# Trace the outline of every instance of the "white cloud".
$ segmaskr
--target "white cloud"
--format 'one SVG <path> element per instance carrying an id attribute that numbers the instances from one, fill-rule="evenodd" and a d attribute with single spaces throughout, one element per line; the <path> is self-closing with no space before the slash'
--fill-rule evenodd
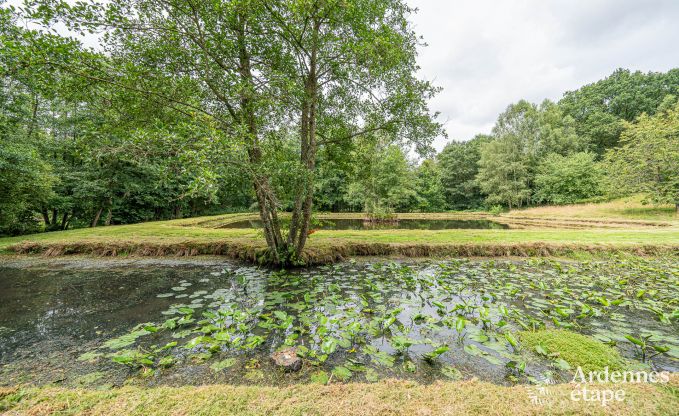
<path id="1" fill-rule="evenodd" d="M 408 0 L 410 5 L 420 9 L 411 19 L 415 30 L 429 46 L 421 50 L 419 60 L 422 76 L 443 88 L 443 92 L 431 102 L 432 109 L 440 112 L 450 139 L 466 140 L 478 133 L 488 133 L 499 113 L 511 103 L 524 98 L 538 103 L 546 98 L 558 100 L 564 92 L 601 79 L 620 67 L 645 71 L 664 71 L 679 66 L 679 48 L 675 45 L 679 35 L 679 2 L 668 0 L 633 1 L 629 0 L 549 0 L 478 0 L 465 2 L 444 0 Z M 439 150 L 445 145 L 445 139 L 435 141 Z"/>

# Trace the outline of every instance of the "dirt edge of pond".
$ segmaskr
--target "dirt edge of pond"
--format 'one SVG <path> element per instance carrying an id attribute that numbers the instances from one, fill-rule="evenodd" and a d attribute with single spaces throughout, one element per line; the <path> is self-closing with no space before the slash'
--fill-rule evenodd
<path id="1" fill-rule="evenodd" d="M 312 415 L 429 415 L 440 414 L 471 415 L 486 414 L 519 416 L 525 415 L 599 414 L 622 415 L 675 415 L 679 406 L 679 374 L 673 374 L 667 384 L 596 384 L 587 386 L 588 391 L 624 390 L 624 401 L 609 401 L 605 407 L 599 402 L 572 401 L 571 393 L 581 388 L 573 383 L 545 386 L 547 394 L 541 394 L 536 386 L 521 385 L 506 387 L 476 380 L 453 382 L 438 382 L 428 385 L 405 381 L 389 380 L 371 384 L 355 383 L 323 385 L 311 384 L 282 387 L 220 385 L 148 388 L 131 386 L 106 390 L 86 389 L 70 389 L 59 387 L 20 387 L 0 388 L 0 410 L 13 414 L 136 414 L 153 415 L 168 414 L 273 415 L 307 414 Z M 532 397 L 539 395 L 540 401 L 536 403 Z"/>
<path id="2" fill-rule="evenodd" d="M 576 256 L 582 254 L 614 254 L 619 253 L 643 256 L 679 256 L 679 245 L 622 245 L 600 244 L 560 244 L 536 242 L 528 243 L 486 244 L 427 244 L 338 242 L 335 244 L 309 247 L 304 251 L 303 261 L 308 265 L 330 264 L 358 256 L 393 256 L 414 258 L 433 257 L 521 257 Z M 53 243 L 24 242 L 10 246 L 8 251 L 23 255 L 42 255 L 48 257 L 71 255 L 88 255 L 108 257 L 131 256 L 150 257 L 187 257 L 207 255 L 223 256 L 230 259 L 259 264 L 265 257 L 266 248 L 263 244 L 226 241 L 209 242 L 155 243 L 126 241 L 110 242 L 83 241 L 79 242 Z"/>

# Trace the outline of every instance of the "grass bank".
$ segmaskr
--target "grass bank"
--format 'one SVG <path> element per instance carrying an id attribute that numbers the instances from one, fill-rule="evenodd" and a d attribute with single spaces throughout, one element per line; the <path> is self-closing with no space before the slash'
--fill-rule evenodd
<path id="1" fill-rule="evenodd" d="M 679 220 L 674 205 L 656 205 L 644 204 L 641 197 L 636 196 L 606 202 L 578 204 L 558 206 L 546 206 L 514 210 L 505 216 L 510 217 L 523 217 L 557 219 L 594 219 L 602 221 L 615 221 L 619 220 L 634 221 L 664 221 L 675 222 Z"/>
<path id="2" fill-rule="evenodd" d="M 536 387 L 522 386 L 505 387 L 479 381 L 439 382 L 429 385 L 422 385 L 411 382 L 388 380 L 372 384 L 357 383 L 322 385 L 309 384 L 277 388 L 273 387 L 218 385 L 195 387 L 158 387 L 154 388 L 126 387 L 107 390 L 75 389 L 48 387 L 8 388 L 0 389 L 0 410 L 12 414 L 46 415 L 51 414 L 73 415 L 78 414 L 103 415 L 117 414 L 148 415 L 184 414 L 219 415 L 472 415 L 484 414 L 505 415 L 559 415 L 570 414 L 593 415 L 673 415 L 679 408 L 679 378 L 675 374 L 667 384 L 594 385 L 593 389 L 625 389 L 625 401 L 610 403 L 604 407 L 600 403 L 571 400 L 571 393 L 575 387 L 569 384 L 546 386 L 549 393 L 542 404 L 534 404 L 531 399 L 537 392 Z"/>
<path id="3" fill-rule="evenodd" d="M 440 256 L 570 256 L 582 253 L 607 253 L 622 252 L 640 255 L 679 255 L 679 222 L 661 226 L 629 226 L 603 228 L 594 226 L 576 229 L 537 227 L 502 230 L 490 229 L 420 230 L 319 230 L 310 236 L 305 256 L 308 263 L 326 263 L 354 256 L 392 256 L 415 257 Z M 226 223 L 254 216 L 251 214 L 231 214 L 218 216 L 117 226 L 80 229 L 0 239 L 0 253 L 56 255 L 85 254 L 104 256 L 170 256 L 219 255 L 247 261 L 257 261 L 265 248 L 262 233 L 253 229 L 220 228 Z M 424 219 L 460 218 L 460 214 L 410 214 Z M 326 214 L 325 217 L 343 216 L 347 214 Z M 463 214 L 464 218 L 480 214 Z"/>

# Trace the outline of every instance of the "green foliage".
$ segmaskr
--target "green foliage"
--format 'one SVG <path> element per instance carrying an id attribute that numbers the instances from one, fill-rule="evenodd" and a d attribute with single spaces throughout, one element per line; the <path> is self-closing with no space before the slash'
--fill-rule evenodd
<path id="1" fill-rule="evenodd" d="M 643 113 L 654 115 L 667 94 L 676 94 L 679 90 L 679 69 L 673 69 L 664 74 L 655 72 L 643 73 L 639 71 L 634 72 L 624 69 L 618 69 L 607 78 L 585 86 L 577 90 L 565 93 L 559 104 L 565 113 L 574 119 L 577 134 L 589 144 L 589 149 L 599 155 L 603 155 L 606 150 L 616 146 L 621 134 L 625 128 L 625 121 L 632 122 Z"/>
<path id="2" fill-rule="evenodd" d="M 590 198 L 601 195 L 601 183 L 604 173 L 600 164 L 595 161 L 594 153 L 581 152 L 566 156 L 562 156 L 558 154 L 551 154 L 544 158 L 539 165 L 535 179 L 535 193 L 533 198 L 536 203 L 558 204 L 570 204 Z"/>
<path id="3" fill-rule="evenodd" d="M 607 169 L 609 173 L 608 182 L 610 192 L 614 194 L 623 194 L 641 193 L 645 195 L 649 201 L 656 203 L 675 203 L 679 211 L 679 103 L 653 116 L 643 115 L 634 123 L 624 123 L 624 130 L 620 140 L 621 146 L 608 152 L 606 156 Z M 667 101 L 673 101 L 671 96 Z"/>
<path id="4" fill-rule="evenodd" d="M 529 184 L 529 172 L 519 138 L 512 136 L 508 136 L 483 145 L 481 149 L 481 158 L 479 162 L 479 171 L 477 178 L 481 191 L 487 195 L 485 200 L 489 204 L 501 204 L 510 208 L 519 207 L 527 203 L 531 195 Z"/>
<path id="5" fill-rule="evenodd" d="M 522 100 L 517 103 L 509 106 L 505 112 L 500 115 L 493 131 L 493 141 L 482 145 L 477 180 L 488 204 L 499 204 L 509 207 L 520 207 L 530 202 L 533 195 L 535 175 L 542 160 L 552 153 L 566 155 L 581 149 L 585 146 L 575 133 L 573 119 L 563 115 L 559 107 L 546 99 L 539 107 Z"/>
<path id="6" fill-rule="evenodd" d="M 346 198 L 348 203 L 368 213 L 385 213 L 408 210 L 417 200 L 417 192 L 415 188 L 415 174 L 405 154 L 401 148 L 393 145 L 383 146 L 378 143 L 373 143 L 357 150 L 355 154 L 356 172 L 356 180 L 350 184 Z"/>
<path id="7" fill-rule="evenodd" d="M 447 208 L 456 210 L 480 208 L 483 203 L 483 196 L 476 178 L 479 169 L 480 151 L 481 145 L 490 141 L 490 136 L 479 135 L 466 142 L 452 142 L 447 145 L 438 156 L 442 191 L 444 195 Z"/>
<path id="8" fill-rule="evenodd" d="M 446 205 L 443 192 L 440 169 L 435 160 L 429 159 L 425 159 L 416 170 L 416 180 L 415 189 L 417 193 L 417 210 L 424 212 L 439 212 L 444 210 Z"/>

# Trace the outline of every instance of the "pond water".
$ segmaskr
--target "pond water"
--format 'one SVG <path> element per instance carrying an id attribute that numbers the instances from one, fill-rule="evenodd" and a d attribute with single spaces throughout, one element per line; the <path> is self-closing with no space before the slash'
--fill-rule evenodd
<path id="1" fill-rule="evenodd" d="M 646 363 L 656 369 L 679 371 L 679 266 L 673 261 L 618 260 L 607 262 L 582 262 L 471 260 L 404 262 L 353 262 L 289 272 L 268 270 L 221 261 L 161 261 L 131 262 L 107 260 L 28 266 L 24 264 L 0 266 L 0 384 L 33 383 L 61 383 L 67 385 L 120 385 L 124 383 L 163 384 L 249 383 L 278 385 L 314 381 L 371 381 L 387 377 L 413 379 L 423 382 L 445 379 L 477 378 L 503 384 L 569 379 L 567 368 L 551 357 L 540 356 L 516 343 L 521 330 L 544 327 L 566 327 L 615 345 L 626 358 L 637 360 L 640 352 L 624 337 L 650 335 L 652 344 L 670 349 Z M 285 346 L 295 346 L 304 360 L 301 371 L 287 373 L 274 366 L 269 355 Z"/>
<path id="2" fill-rule="evenodd" d="M 313 229 L 328 230 L 344 230 L 407 229 L 430 230 L 465 229 L 509 229 L 508 225 L 484 219 L 474 220 L 463 220 L 449 219 L 435 220 L 413 219 L 401 219 L 396 222 L 375 223 L 355 218 L 353 219 L 322 219 L 316 220 L 312 226 Z M 230 223 L 223 225 L 222 228 L 262 228 L 261 220 L 252 219 L 254 220 L 243 220 Z"/>

